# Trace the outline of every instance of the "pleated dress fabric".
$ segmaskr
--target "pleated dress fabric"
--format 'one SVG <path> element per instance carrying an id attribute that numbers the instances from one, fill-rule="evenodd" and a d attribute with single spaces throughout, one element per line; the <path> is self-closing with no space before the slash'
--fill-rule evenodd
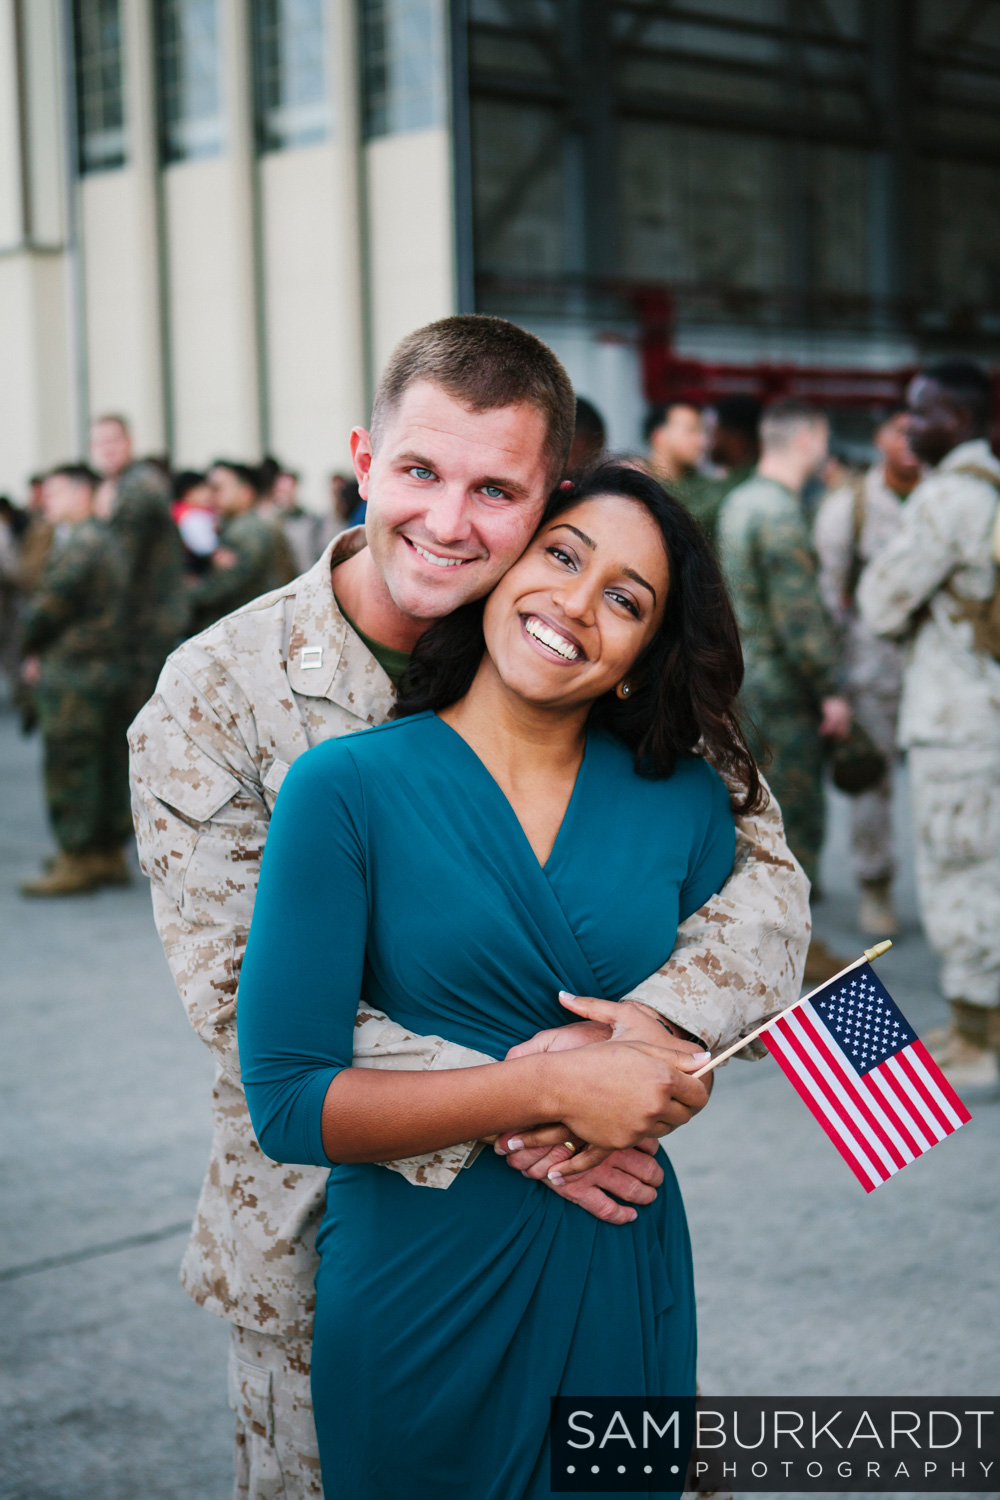
<path id="1" fill-rule="evenodd" d="M 312 1385 L 326 1493 L 364 1500 L 537 1500 L 550 1494 L 547 1426 L 552 1396 L 688 1396 L 694 1394 L 696 1329 L 690 1244 L 679 1188 L 663 1150 L 664 1185 L 630 1226 L 606 1225 L 538 1182 L 525 1180 L 487 1147 L 446 1191 L 419 1187 L 379 1165 L 332 1165 L 323 1150 L 320 1114 L 329 1083 L 350 1061 L 359 995 L 416 1033 L 437 1034 L 501 1060 L 511 1045 L 569 1019 L 557 991 L 619 999 L 669 958 L 679 923 L 722 887 L 733 866 L 734 828 L 725 786 L 702 759 L 684 759 L 669 779 L 637 776 L 628 749 L 607 734 L 592 730 L 572 797 L 548 862 L 540 866 L 507 799 L 465 740 L 430 712 L 318 746 L 292 766 L 275 806 L 239 992 L 240 1068 L 263 1149 L 281 1161 L 331 1165 L 319 1249 Z"/>

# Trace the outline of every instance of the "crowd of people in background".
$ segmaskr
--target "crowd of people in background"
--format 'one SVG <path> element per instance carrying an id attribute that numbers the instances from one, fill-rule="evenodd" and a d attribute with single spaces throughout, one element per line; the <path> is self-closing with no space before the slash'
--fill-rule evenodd
<path id="1" fill-rule="evenodd" d="M 25 506 L 0 501 L 0 663 L 26 731 L 40 729 L 44 746 L 45 795 L 57 853 L 21 889 L 28 896 L 66 896 L 130 880 L 125 848 L 131 838 L 126 735 L 128 725 L 152 694 L 166 657 L 180 641 L 311 567 L 334 535 L 365 518 L 355 478 L 332 476 L 328 514 L 309 513 L 298 502 L 298 475 L 269 456 L 257 465 L 220 457 L 204 472 L 174 472 L 159 458 L 136 459 L 126 418 L 107 414 L 91 424 L 89 461 L 68 463 L 31 478 Z"/>
<path id="2" fill-rule="evenodd" d="M 717 548 L 740 622 L 746 668 L 742 702 L 753 743 L 783 812 L 788 840 L 818 894 L 827 774 L 851 795 L 851 833 L 862 931 L 881 938 L 895 933 L 892 789 L 898 746 L 909 750 L 921 909 L 930 942 L 941 958 L 951 1020 L 935 1047 L 956 1081 L 997 1082 L 1000 1045 L 1000 615 L 994 535 L 1000 468 L 987 439 L 991 393 L 987 374 L 967 362 L 933 365 L 910 386 L 907 406 L 877 414 L 868 466 L 832 458 L 827 414 L 794 399 L 763 406 L 753 394 L 727 394 L 706 407 L 682 398 L 651 408 L 644 425 L 645 451 L 621 459 L 644 469 L 683 501 Z M 126 728 L 152 692 L 167 656 L 179 642 L 314 566 L 336 534 L 365 520 L 356 479 L 334 474 L 325 516 L 299 503 L 299 475 L 270 456 L 255 464 L 220 456 L 204 472 L 176 471 L 157 458 L 136 459 L 126 419 L 108 414 L 92 424 L 89 458 L 32 477 L 23 506 L 0 498 L 0 664 L 26 728 L 43 736 L 45 792 L 57 852 L 21 890 L 31 896 L 70 895 L 129 880 Z M 594 404 L 580 396 L 568 475 L 578 479 L 607 449 L 606 425 Z M 806 978 L 821 982 L 844 962 L 814 938 Z"/>

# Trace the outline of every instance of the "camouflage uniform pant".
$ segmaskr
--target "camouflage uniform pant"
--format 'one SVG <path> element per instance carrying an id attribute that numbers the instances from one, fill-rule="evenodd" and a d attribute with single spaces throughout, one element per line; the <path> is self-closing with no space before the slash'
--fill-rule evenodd
<path id="1" fill-rule="evenodd" d="M 764 767 L 769 785 L 781 809 L 787 841 L 810 881 L 815 885 L 825 826 L 823 780 L 824 758 L 816 716 L 800 712 L 776 711 L 770 705 L 754 702 L 748 698 L 746 705 L 752 726 L 749 741 L 754 754 L 759 757 L 765 746 L 770 750 L 771 760 Z"/>
<path id="2" fill-rule="evenodd" d="M 310 1387 L 310 1341 L 284 1338 L 233 1326 L 229 1374 L 230 1404 L 236 1413 L 234 1500 L 322 1500 L 323 1493 Z"/>
<path id="3" fill-rule="evenodd" d="M 916 875 L 921 914 L 927 938 L 941 960 L 941 982 L 945 997 L 987 1007 L 1000 1006 L 1000 757 L 995 750 L 916 747 L 908 752 L 916 842 Z"/>
<path id="4" fill-rule="evenodd" d="M 886 757 L 887 771 L 881 781 L 869 791 L 850 798 L 851 839 L 856 876 L 862 881 L 891 879 L 895 868 L 892 831 L 892 783 L 898 711 L 898 696 L 875 692 L 867 688 L 853 688 L 850 693 L 851 703 L 857 720 Z"/>
<path id="5" fill-rule="evenodd" d="M 122 848 L 132 835 L 128 777 L 128 749 L 120 694 L 41 684 L 34 693 L 44 745 L 44 784 L 51 828 L 61 851 L 70 854 L 96 853 Z"/>

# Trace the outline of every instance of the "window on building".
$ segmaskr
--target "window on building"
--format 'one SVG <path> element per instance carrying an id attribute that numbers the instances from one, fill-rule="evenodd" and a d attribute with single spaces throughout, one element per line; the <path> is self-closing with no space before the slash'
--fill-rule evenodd
<path id="1" fill-rule="evenodd" d="M 254 11 L 258 146 L 263 151 L 281 149 L 323 140 L 329 133 L 330 117 L 325 49 L 324 0 L 255 0 Z"/>
<path id="2" fill-rule="evenodd" d="M 220 75 L 220 44 L 217 0 L 159 0 L 156 7 L 161 119 L 162 155 L 167 163 L 214 155 L 222 149 L 224 137 Z"/>
<path id="3" fill-rule="evenodd" d="M 73 7 L 76 71 L 78 170 L 85 173 L 121 167 L 126 161 L 126 143 L 120 14 L 118 0 L 77 0 Z"/>
<path id="4" fill-rule="evenodd" d="M 368 139 L 443 124 L 446 117 L 446 41 L 447 7 L 445 0 L 362 0 L 365 98 L 365 132 Z"/>

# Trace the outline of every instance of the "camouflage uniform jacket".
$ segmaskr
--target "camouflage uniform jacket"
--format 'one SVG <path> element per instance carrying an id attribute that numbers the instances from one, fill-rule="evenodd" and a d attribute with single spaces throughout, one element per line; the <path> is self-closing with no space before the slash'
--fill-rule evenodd
<path id="1" fill-rule="evenodd" d="M 292 1337 L 308 1334 L 313 1304 L 314 1239 L 324 1201 L 325 1171 L 270 1163 L 255 1142 L 240 1082 L 235 1020 L 236 990 L 270 812 L 289 764 L 312 744 L 386 720 L 393 701 L 389 680 L 340 612 L 333 593 L 330 568 L 365 544 L 358 527 L 339 536 L 307 574 L 236 613 L 176 650 L 163 670 L 156 694 L 131 727 L 133 803 L 141 861 L 152 882 L 154 913 L 165 951 L 193 1027 L 216 1055 L 213 1152 L 181 1278 L 193 1298 L 240 1325 Z M 809 933 L 807 883 L 785 844 L 778 810 L 772 802 L 760 815 L 739 819 L 735 870 L 723 892 L 682 925 L 672 960 L 634 993 L 715 1048 L 735 1038 L 796 997 Z M 443 1039 L 417 1037 L 362 1007 L 355 1037 L 355 1063 L 415 1068 L 454 1067 L 485 1060 Z M 395 1166 L 416 1183 L 446 1187 L 471 1153 L 466 1145 Z"/>
<path id="2" fill-rule="evenodd" d="M 1000 663 L 974 647 L 972 624 L 962 616 L 957 599 L 984 600 L 992 596 L 997 574 L 993 551 L 993 533 L 998 511 L 998 490 L 987 480 L 955 471 L 969 465 L 986 470 L 1000 478 L 1000 465 L 983 438 L 958 445 L 909 496 L 897 534 L 863 572 L 856 595 L 864 622 L 878 635 L 910 637 L 899 722 L 899 743 L 905 747 L 920 745 L 996 748 L 1000 745 Z"/>
<path id="3" fill-rule="evenodd" d="M 754 466 L 747 464 L 734 469 L 724 476 L 716 478 L 693 471 L 676 486 L 667 485 L 668 490 L 672 488 L 704 530 L 710 541 L 715 545 L 719 513 L 726 497 L 752 474 Z"/>
<path id="4" fill-rule="evenodd" d="M 93 518 L 58 527 L 35 590 L 25 607 L 22 622 L 22 646 L 25 653 L 41 656 L 41 679 L 43 686 L 101 692 L 113 691 L 123 685 L 123 609 L 125 593 L 125 563 L 119 546 L 107 524 Z"/>
<path id="5" fill-rule="evenodd" d="M 170 513 L 170 493 L 168 481 L 151 463 L 132 463 L 117 480 L 110 521 L 124 552 L 127 572 L 125 615 L 127 623 L 126 658 L 133 666 L 133 676 L 158 668 L 186 629 L 188 612 L 184 575 L 184 548 Z"/>
<path id="6" fill-rule="evenodd" d="M 752 705 L 773 705 L 818 716 L 820 701 L 837 691 L 837 642 L 818 589 L 816 560 L 798 497 L 782 484 L 756 474 L 728 494 L 719 516 L 717 536 L 720 559 L 728 582 L 741 633 L 746 669 L 744 692 Z"/>
<path id="7" fill-rule="evenodd" d="M 201 576 L 190 592 L 193 630 L 199 631 L 263 594 L 290 581 L 295 571 L 287 544 L 276 523 L 252 509 L 225 519 L 220 528 L 218 546 L 233 551 L 236 560 L 231 567 L 213 567 Z"/>
<path id="8" fill-rule="evenodd" d="M 865 689 L 889 698 L 898 698 L 902 686 L 903 652 L 898 643 L 874 635 L 860 618 L 854 596 L 859 568 L 883 552 L 898 530 L 906 502 L 887 484 L 883 464 L 874 464 L 858 483 L 845 485 L 829 493 L 820 504 L 814 524 L 814 541 L 819 560 L 819 585 L 823 600 L 832 618 L 842 628 L 845 648 L 845 682 L 848 689 Z"/>

